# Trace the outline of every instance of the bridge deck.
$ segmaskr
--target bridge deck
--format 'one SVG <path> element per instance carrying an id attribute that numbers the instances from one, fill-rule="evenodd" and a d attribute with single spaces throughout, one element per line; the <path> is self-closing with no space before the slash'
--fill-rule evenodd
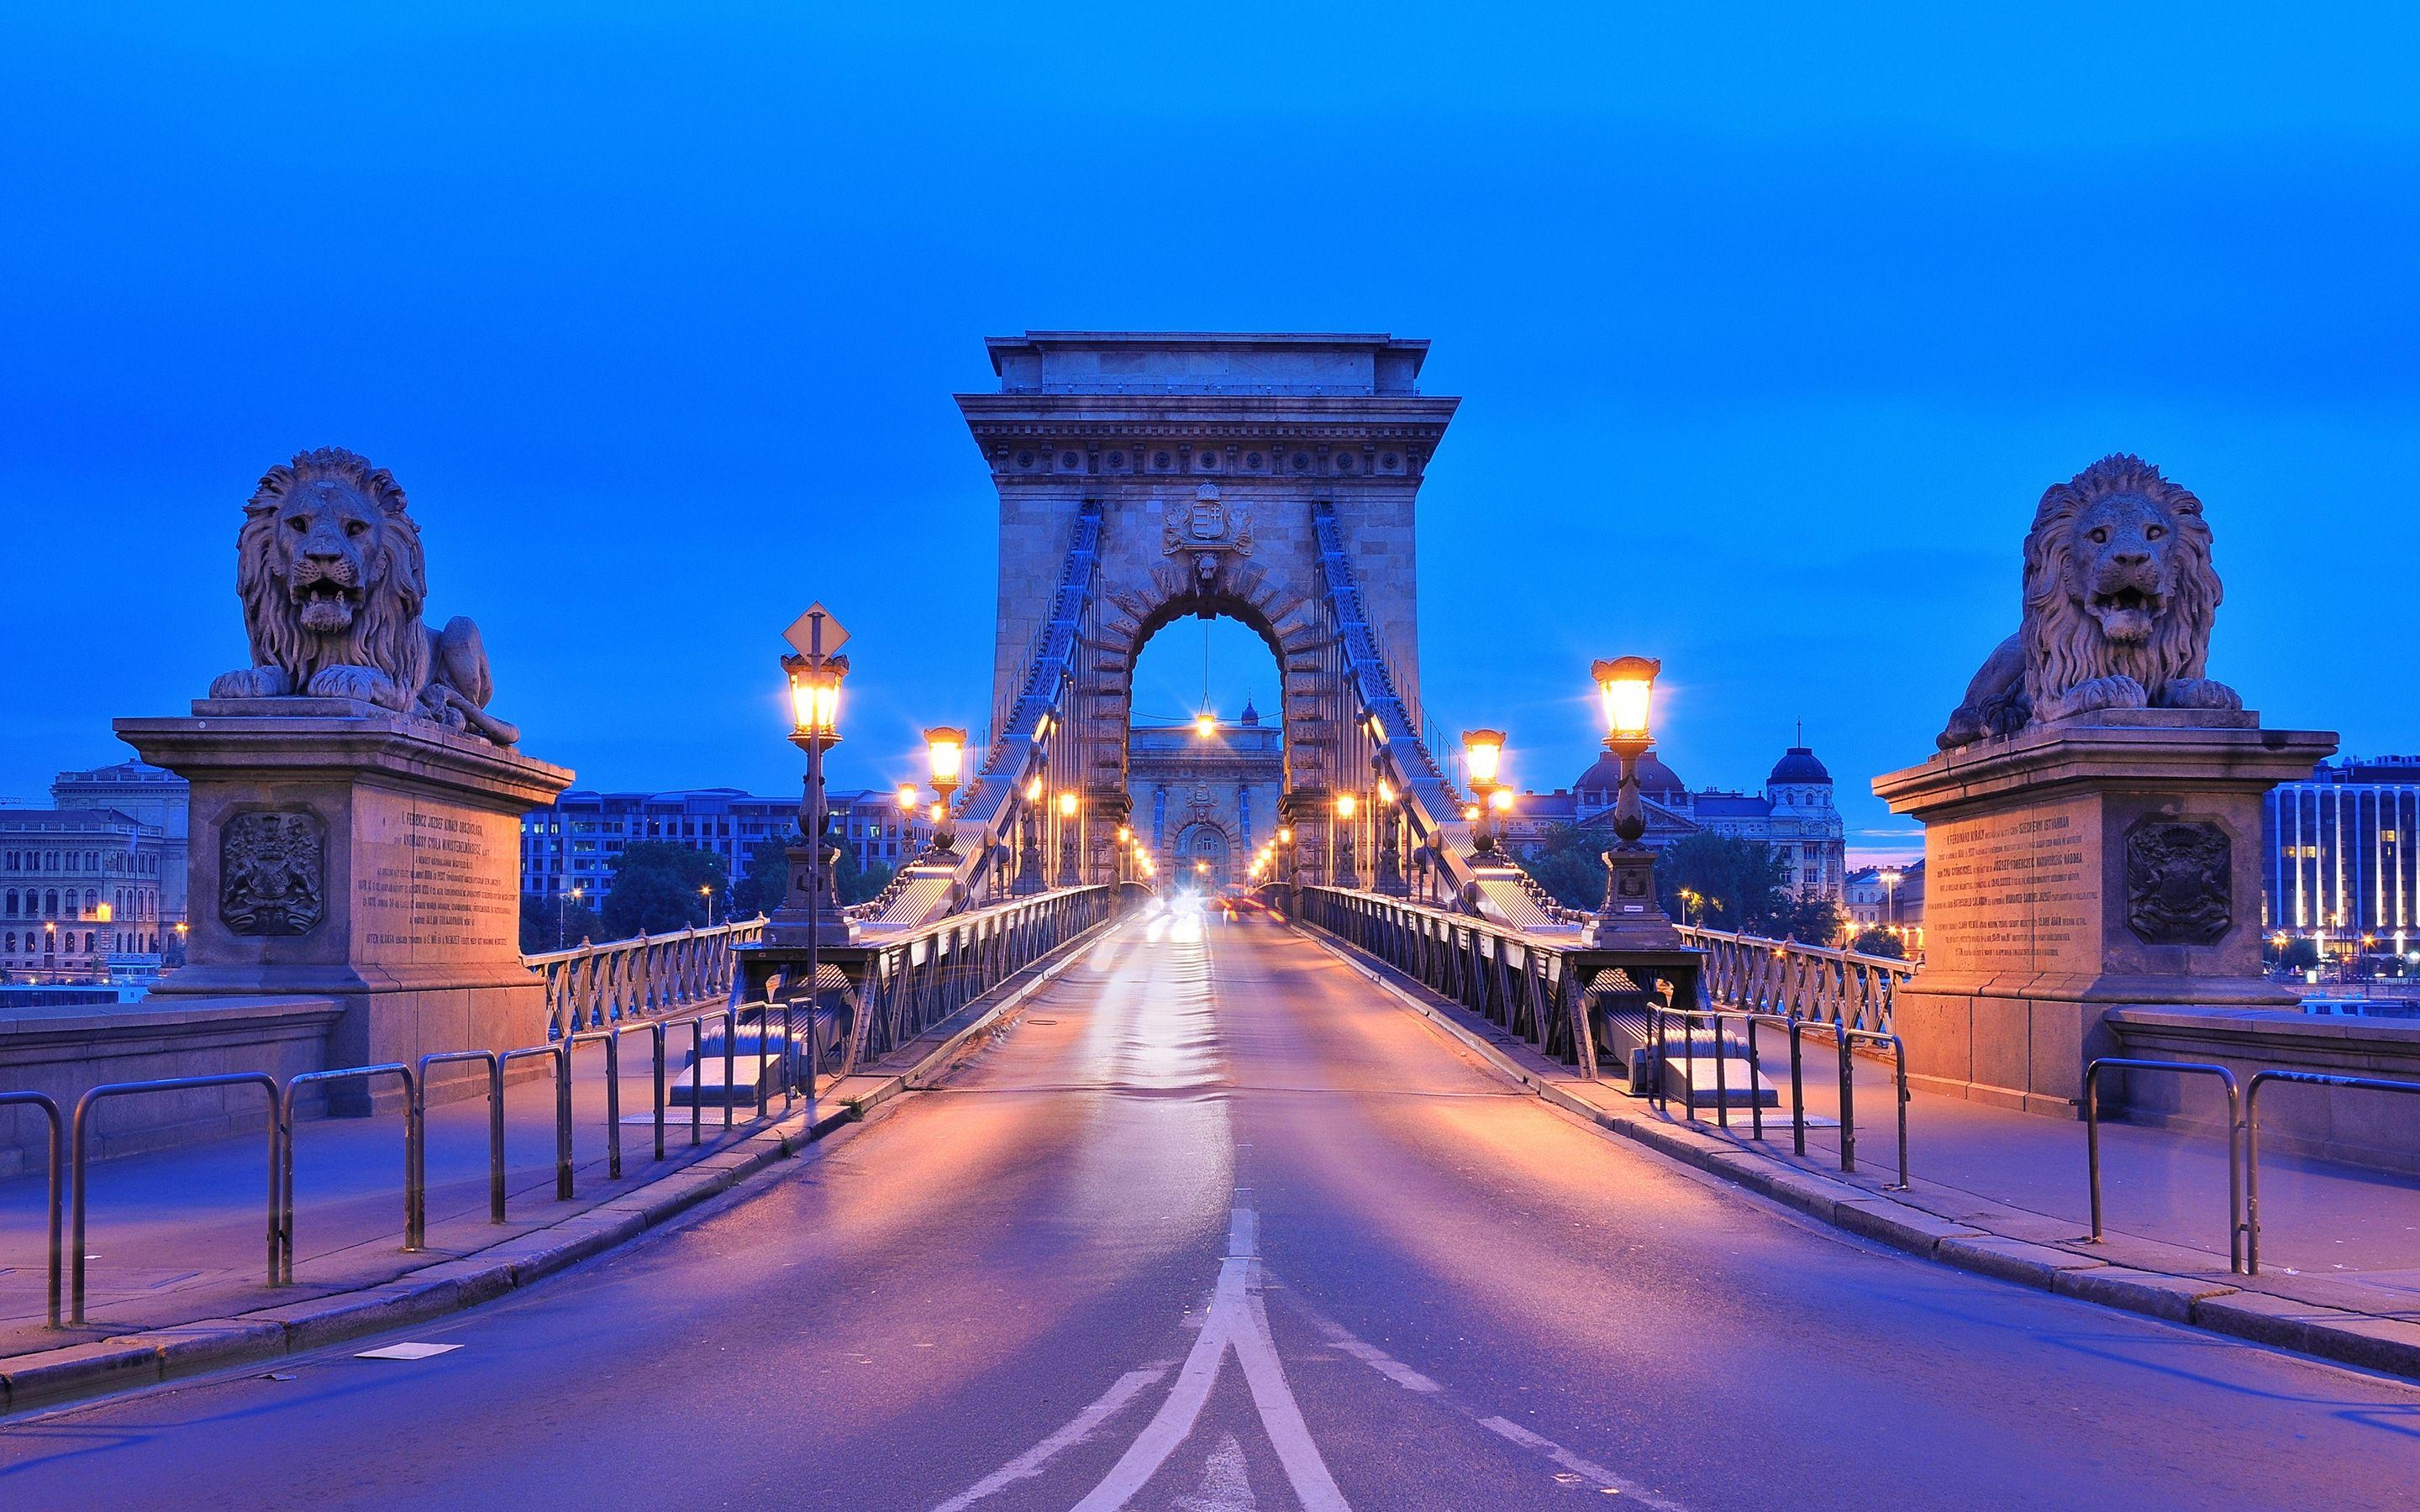
<path id="1" fill-rule="evenodd" d="M 1561 1117 L 1482 1069 L 1316 942 L 1264 922 L 1190 926 L 1165 914 L 1125 920 L 1032 1000 L 1024 1024 L 943 1085 L 828 1143 L 764 1191 L 511 1302 L 411 1332 L 459 1350 L 411 1365 L 355 1360 L 350 1346 L 281 1366 L 88 1409 L 0 1433 L 10 1499 L 30 1505 L 131 1499 L 171 1484 L 192 1500 L 220 1500 L 272 1464 L 298 1500 L 422 1499 L 443 1504 L 764 1499 L 840 1505 L 1547 1505 L 1616 1485 L 1626 1504 L 1718 1506 L 1786 1486 L 1809 1504 L 1928 1504 L 1947 1489 L 1978 1504 L 2383 1504 L 2409 1485 L 2411 1389 L 1862 1248 Z"/>

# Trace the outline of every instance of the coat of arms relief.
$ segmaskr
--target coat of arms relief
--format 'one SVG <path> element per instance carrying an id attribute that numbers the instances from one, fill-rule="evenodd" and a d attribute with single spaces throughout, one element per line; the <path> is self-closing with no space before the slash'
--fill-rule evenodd
<path id="1" fill-rule="evenodd" d="M 1249 556 L 1253 544 L 1248 509 L 1224 501 L 1217 485 L 1202 485 L 1188 505 L 1168 507 L 1164 527 L 1164 555 L 1192 551 L 1197 577 L 1205 583 L 1216 577 L 1224 553 Z"/>

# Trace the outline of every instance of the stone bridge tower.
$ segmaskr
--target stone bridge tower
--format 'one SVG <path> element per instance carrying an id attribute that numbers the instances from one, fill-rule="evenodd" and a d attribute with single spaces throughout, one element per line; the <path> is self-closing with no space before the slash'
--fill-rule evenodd
<path id="1" fill-rule="evenodd" d="M 1126 810 L 1126 743 L 1134 657 L 1152 633 L 1179 616 L 1233 616 L 1267 641 L 1282 671 L 1286 813 L 1307 842 L 1321 833 L 1332 786 L 1366 784 L 1367 742 L 1349 740 L 1357 713 L 1313 514 L 1332 513 L 1370 634 L 1405 709 L 1419 709 L 1414 507 L 1425 467 L 1460 401 L 1420 393 L 1415 386 L 1429 343 L 1377 334 L 1031 332 L 987 341 L 1000 392 L 957 396 L 1000 495 L 1000 567 L 992 728 L 1004 730 L 1032 671 L 1037 645 L 1069 581 L 1078 517 L 1098 511 L 1098 541 L 1086 594 L 1063 728 L 1051 740 L 1051 780 L 1079 784 L 1104 832 Z"/>

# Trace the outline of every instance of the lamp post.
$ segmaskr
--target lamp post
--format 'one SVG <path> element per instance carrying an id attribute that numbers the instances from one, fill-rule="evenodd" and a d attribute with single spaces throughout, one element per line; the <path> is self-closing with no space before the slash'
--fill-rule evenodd
<path id="1" fill-rule="evenodd" d="M 845 656 L 812 656 L 783 657 L 789 683 L 794 720 L 790 740 L 807 755 L 807 773 L 798 819 L 803 844 L 792 850 L 792 886 L 774 919 L 777 936 L 807 945 L 809 982 L 816 966 L 814 949 L 817 944 L 845 940 L 846 927 L 838 911 L 832 870 L 838 854 L 828 847 L 829 814 L 824 793 L 824 755 L 840 741 L 837 725 L 840 690 L 849 667 Z"/>
<path id="2" fill-rule="evenodd" d="M 702 885 L 699 890 L 706 903 L 706 918 L 705 923 L 709 930 L 714 924 L 713 904 L 713 887 L 709 885 Z"/>
<path id="3" fill-rule="evenodd" d="M 570 903 L 579 901 L 582 895 L 582 888 L 578 883 L 566 889 L 558 892 L 558 931 L 557 949 L 565 948 L 567 932 L 567 907 Z M 180 941 L 185 933 L 186 926 L 181 921 L 177 927 Z"/>
<path id="4" fill-rule="evenodd" d="M 1332 831 L 1336 839 L 1337 858 L 1333 885 L 1341 888 L 1351 889 L 1358 887 L 1354 856 L 1355 827 L 1353 822 L 1357 805 L 1357 794 L 1347 791 L 1335 795 L 1334 805 L 1337 823 Z"/>
<path id="5" fill-rule="evenodd" d="M 1602 857 L 1607 869 L 1607 891 L 1591 933 L 1594 946 L 1669 947 L 1674 933 L 1657 900 L 1652 876 L 1654 853 L 1641 842 L 1646 826 L 1637 777 L 1637 761 L 1652 745 L 1651 717 L 1652 686 L 1661 662 L 1651 658 L 1626 656 L 1594 662 L 1591 672 L 1600 691 L 1607 731 L 1605 746 L 1619 759 L 1621 777 L 1613 826 L 1619 842 Z"/>
<path id="6" fill-rule="evenodd" d="M 1072 790 L 1060 792 L 1057 800 L 1059 822 L 1059 868 L 1058 886 L 1075 887 L 1083 882 L 1078 867 L 1082 849 L 1082 837 L 1079 795 Z"/>
<path id="7" fill-rule="evenodd" d="M 1482 856 L 1493 855 L 1497 839 L 1489 820 L 1490 798 L 1497 786 L 1504 737 L 1500 731 L 1485 729 L 1464 732 L 1462 738 L 1467 776 L 1477 799 L 1475 815 L 1466 810 L 1473 828 L 1473 849 Z"/>
<path id="8" fill-rule="evenodd" d="M 1897 868 L 1885 868 L 1879 872 L 1879 879 L 1885 884 L 1886 898 L 1886 925 L 1893 927 L 1897 926 L 1895 889 L 1903 875 Z"/>
<path id="9" fill-rule="evenodd" d="M 1290 888 L 1298 884 L 1298 874 L 1295 846 L 1295 832 L 1291 826 L 1280 826 L 1277 835 L 1279 850 L 1279 880 Z"/>
<path id="10" fill-rule="evenodd" d="M 1406 896 L 1409 891 L 1401 864 L 1399 833 L 1400 827 L 1399 795 L 1382 776 L 1376 781 L 1373 810 L 1373 827 L 1377 833 L 1376 891 L 1388 896 Z"/>
<path id="11" fill-rule="evenodd" d="M 1123 887 L 1127 878 L 1128 858 L 1132 842 L 1132 832 L 1129 825 L 1120 825 L 1115 831 L 1115 857 L 1113 880 L 1118 887 Z"/>
<path id="12" fill-rule="evenodd" d="M 936 851 L 946 856 L 954 851 L 955 836 L 951 805 L 954 794 L 960 786 L 967 733 L 962 728 L 936 727 L 924 732 L 931 782 L 939 799 L 934 817 L 935 829 L 932 843 Z"/>
<path id="13" fill-rule="evenodd" d="M 1041 844 L 1039 810 L 1042 802 L 1043 779 L 1038 771 L 1027 783 L 1023 795 L 1018 868 L 1013 890 L 1016 895 L 1031 895 L 1045 890 Z"/>

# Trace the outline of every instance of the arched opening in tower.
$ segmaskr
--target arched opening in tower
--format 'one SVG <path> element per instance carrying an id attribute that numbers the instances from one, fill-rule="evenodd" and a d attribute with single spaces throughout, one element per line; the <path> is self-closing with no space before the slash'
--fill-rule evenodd
<path id="1" fill-rule="evenodd" d="M 1134 839 L 1152 858 L 1162 891 L 1217 896 L 1249 888 L 1255 856 L 1277 837 L 1286 772 L 1280 668 L 1263 631 L 1221 613 L 1212 618 L 1175 617 L 1151 630 L 1134 659 L 1127 739 L 1126 780 Z"/>

